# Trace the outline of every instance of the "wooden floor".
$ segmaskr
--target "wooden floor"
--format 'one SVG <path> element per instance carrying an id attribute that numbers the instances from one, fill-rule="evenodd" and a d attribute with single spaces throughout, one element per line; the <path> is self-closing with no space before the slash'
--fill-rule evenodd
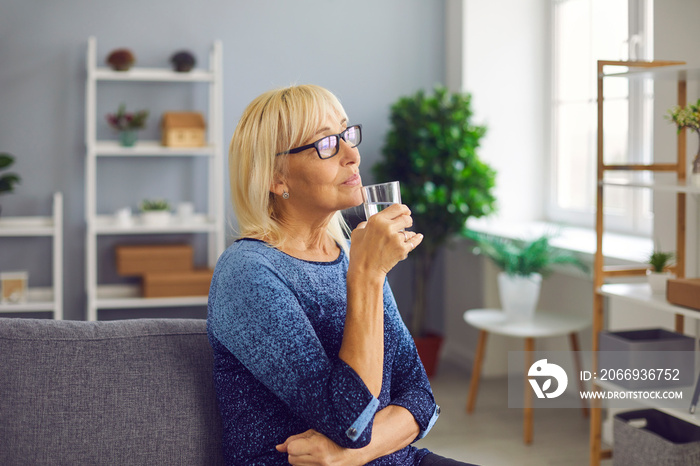
<path id="1" fill-rule="evenodd" d="M 576 409 L 534 409 L 534 441 L 527 447 L 523 442 L 523 410 L 507 408 L 507 378 L 482 379 L 474 412 L 470 415 L 466 414 L 465 408 L 470 372 L 443 362 L 431 383 L 437 401 L 441 408 L 441 416 L 427 437 L 416 443 L 419 447 L 427 448 L 440 455 L 484 466 L 588 466 L 589 421 Z M 612 460 L 602 462 L 603 466 L 612 466 Z"/>

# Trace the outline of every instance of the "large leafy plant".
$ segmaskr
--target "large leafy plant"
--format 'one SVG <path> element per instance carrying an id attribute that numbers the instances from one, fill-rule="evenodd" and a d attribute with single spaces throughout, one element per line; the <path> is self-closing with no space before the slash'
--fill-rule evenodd
<path id="1" fill-rule="evenodd" d="M 477 255 L 482 255 L 492 260 L 496 266 L 507 274 L 513 276 L 527 276 L 537 273 L 543 276 L 549 275 L 552 271 L 552 267 L 558 265 L 572 265 L 587 273 L 588 267 L 575 255 L 553 247 L 550 243 L 551 236 L 544 235 L 530 241 L 520 240 L 514 240 L 468 231 L 465 235 L 474 240 L 476 244 L 474 251 Z"/>
<path id="2" fill-rule="evenodd" d="M 382 152 L 383 158 L 373 168 L 373 173 L 378 181 L 400 181 L 402 202 L 411 208 L 414 225 L 413 229 L 424 234 L 423 243 L 409 256 L 414 265 L 414 301 L 410 328 L 414 337 L 423 334 L 427 302 L 427 289 L 437 251 L 446 241 L 463 230 L 468 217 L 481 217 L 495 210 L 495 198 L 492 192 L 495 184 L 495 171 L 479 159 L 476 152 L 487 129 L 472 122 L 471 94 L 466 93 L 452 93 L 443 87 L 437 86 L 430 95 L 421 90 L 413 95 L 402 97 L 392 105 L 390 112 L 390 126 Z"/>

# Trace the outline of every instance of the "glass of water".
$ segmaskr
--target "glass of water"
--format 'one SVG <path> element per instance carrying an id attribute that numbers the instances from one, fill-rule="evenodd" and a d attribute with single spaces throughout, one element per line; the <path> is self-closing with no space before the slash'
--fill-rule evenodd
<path id="1" fill-rule="evenodd" d="M 366 219 L 393 204 L 401 204 L 400 186 L 398 181 L 393 181 L 372 185 L 364 186 L 362 189 Z"/>

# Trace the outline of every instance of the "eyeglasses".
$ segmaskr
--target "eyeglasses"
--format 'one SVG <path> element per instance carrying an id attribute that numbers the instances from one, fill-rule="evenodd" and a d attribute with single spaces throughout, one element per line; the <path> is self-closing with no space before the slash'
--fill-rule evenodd
<path id="1" fill-rule="evenodd" d="M 295 154 L 314 147 L 320 159 L 327 159 L 336 155 L 339 151 L 340 143 L 338 138 L 341 138 L 353 148 L 358 146 L 362 140 L 362 125 L 358 124 L 349 127 L 342 132 L 337 134 L 326 136 L 310 144 L 291 149 L 283 152 L 277 153 L 276 156 L 287 154 Z"/>

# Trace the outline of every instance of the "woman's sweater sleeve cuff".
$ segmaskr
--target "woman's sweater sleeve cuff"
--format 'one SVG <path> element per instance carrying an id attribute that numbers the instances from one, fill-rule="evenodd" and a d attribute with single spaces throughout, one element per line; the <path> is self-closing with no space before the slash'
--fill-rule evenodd
<path id="1" fill-rule="evenodd" d="M 440 407 L 439 405 L 435 405 L 435 409 L 431 418 L 426 428 L 420 431 L 420 432 L 416 440 L 419 440 L 425 437 L 432 428 L 435 423 L 437 420 L 440 414 Z"/>
<path id="2" fill-rule="evenodd" d="M 347 437 L 354 442 L 361 436 L 374 416 L 379 405 L 379 400 L 373 396 L 372 399 L 360 415 L 351 426 L 346 431 Z"/>
<path id="3" fill-rule="evenodd" d="M 350 446 L 354 448 L 368 443 L 371 438 L 371 428 L 373 420 L 379 406 L 379 400 L 371 394 L 362 380 L 351 367 L 341 360 L 340 362 L 341 368 L 336 373 L 331 386 L 332 393 L 336 394 L 338 411 L 348 422 L 342 431 L 347 440 L 342 446 Z"/>

